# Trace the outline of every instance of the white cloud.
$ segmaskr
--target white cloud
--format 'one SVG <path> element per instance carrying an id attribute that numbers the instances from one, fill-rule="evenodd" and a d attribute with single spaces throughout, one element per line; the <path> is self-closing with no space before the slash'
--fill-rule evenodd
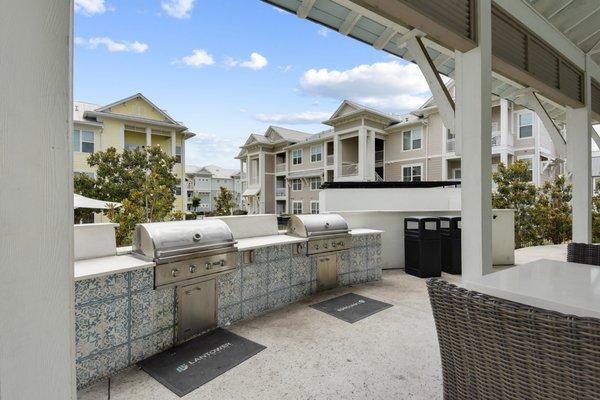
<path id="1" fill-rule="evenodd" d="M 235 168 L 239 168 L 239 161 L 233 158 L 240 152 L 239 148 L 244 142 L 245 138 L 241 137 L 225 137 L 210 133 L 197 133 L 195 137 L 186 141 L 186 164 L 195 165 L 217 164 L 223 167 Z"/>
<path id="2" fill-rule="evenodd" d="M 283 66 L 278 66 L 278 69 L 284 73 L 290 72 L 293 68 L 293 66 L 291 65 L 281 65 Z"/>
<path id="3" fill-rule="evenodd" d="M 180 60 L 175 61 L 174 63 L 182 63 L 186 65 L 191 67 L 200 68 L 204 66 L 209 66 L 214 64 L 215 62 L 213 57 L 203 49 L 193 49 L 192 54 L 184 57 Z"/>
<path id="4" fill-rule="evenodd" d="M 179 19 L 186 19 L 191 17 L 191 13 L 194 6 L 195 0 L 163 0 L 161 3 L 162 8 L 166 13 L 172 17 Z"/>
<path id="5" fill-rule="evenodd" d="M 107 9 L 104 0 L 75 0 L 74 5 L 75 11 L 89 16 L 91 15 L 104 13 Z"/>
<path id="6" fill-rule="evenodd" d="M 147 51 L 149 47 L 146 43 L 142 43 L 138 41 L 131 42 L 127 41 L 115 41 L 107 37 L 95 37 L 87 39 L 79 37 L 75 37 L 75 44 L 77 45 L 84 46 L 90 49 L 94 50 L 104 45 L 109 52 L 126 52 L 143 53 Z"/>
<path id="7" fill-rule="evenodd" d="M 250 54 L 250 59 L 246 61 L 239 61 L 234 59 L 230 57 L 225 60 L 225 65 L 232 68 L 237 66 L 254 70 L 259 70 L 267 66 L 268 62 L 267 58 L 256 52 Z"/>
<path id="8" fill-rule="evenodd" d="M 330 117 L 332 113 L 313 111 L 308 111 L 304 112 L 283 114 L 257 114 L 255 117 L 258 121 L 276 124 L 303 124 L 320 123 Z"/>
<path id="9" fill-rule="evenodd" d="M 396 60 L 389 62 L 380 62 L 369 65 L 360 65 L 348 70 L 311 69 L 305 72 L 300 80 L 300 89 L 306 93 L 322 97 L 332 98 L 337 100 L 348 99 L 356 101 L 360 103 L 387 111 L 400 112 L 410 110 L 421 106 L 430 95 L 428 86 L 425 79 L 416 65 L 412 64 L 402 64 Z"/>
<path id="10" fill-rule="evenodd" d="M 324 28 L 322 28 L 317 32 L 319 36 L 326 37 L 327 37 L 329 32 L 328 29 Z"/>

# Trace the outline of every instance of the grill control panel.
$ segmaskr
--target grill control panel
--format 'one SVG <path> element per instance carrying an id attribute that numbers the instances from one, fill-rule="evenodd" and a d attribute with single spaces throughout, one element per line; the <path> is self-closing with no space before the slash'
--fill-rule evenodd
<path id="1" fill-rule="evenodd" d="M 309 240 L 307 247 L 307 254 L 313 254 L 326 253 L 328 252 L 345 250 L 351 248 L 350 236 L 346 236 L 342 237 L 338 237 L 319 239 Z"/>
<path id="2" fill-rule="evenodd" d="M 236 268 L 236 252 L 228 252 L 230 253 L 218 254 L 206 257 L 192 258 L 192 259 L 157 265 L 155 268 L 155 286 L 158 287 L 168 285 L 195 278 Z"/>

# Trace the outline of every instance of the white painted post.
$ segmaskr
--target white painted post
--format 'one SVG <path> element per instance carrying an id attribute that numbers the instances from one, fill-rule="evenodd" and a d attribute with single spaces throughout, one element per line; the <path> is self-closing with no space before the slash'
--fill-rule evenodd
<path id="1" fill-rule="evenodd" d="M 145 143 L 146 148 L 150 148 L 152 144 L 152 129 L 149 127 L 147 127 L 146 130 L 146 145 Z"/>
<path id="2" fill-rule="evenodd" d="M 375 181 L 375 141 L 376 133 L 373 131 L 369 131 L 368 134 L 367 158 L 367 166 L 366 177 L 368 181 Z"/>
<path id="3" fill-rule="evenodd" d="M 171 131 L 170 135 L 171 143 L 171 156 L 175 156 L 176 152 L 176 133 L 175 131 Z"/>
<path id="4" fill-rule="evenodd" d="M 491 194 L 491 137 L 490 133 L 491 115 L 491 0 L 479 0 L 476 14 L 478 31 L 478 47 L 464 53 L 456 52 L 456 104 L 457 116 L 456 120 L 462 143 L 462 180 L 461 184 L 462 224 L 462 242 L 470 245 L 462 247 L 462 280 L 467 281 L 491 272 L 492 268 L 492 255 L 491 251 L 492 235 L 491 227 L 492 221 Z"/>
<path id="5" fill-rule="evenodd" d="M 265 153 L 261 151 L 259 155 L 259 166 L 258 170 L 259 174 L 258 181 L 260 187 L 259 200 L 259 213 L 265 213 L 266 206 L 265 201 L 266 197 L 265 188 Z"/>
<path id="6" fill-rule="evenodd" d="M 334 135 L 333 140 L 334 162 L 334 181 L 337 181 L 339 176 L 340 170 L 339 172 L 341 158 L 341 154 L 340 153 L 341 149 L 339 135 L 335 134 Z"/>
<path id="7" fill-rule="evenodd" d="M 359 180 L 363 181 L 366 180 L 367 162 L 367 131 L 365 127 L 361 126 L 358 132 L 358 172 Z"/>
<path id="8" fill-rule="evenodd" d="M 0 167 L 0 246 L 2 278 L 0 282 L 0 396 L 3 400 L 16 399 L 76 399 L 75 385 L 74 290 L 73 265 L 73 227 L 72 72 L 72 19 L 73 1 L 6 0 L 1 2 L 0 23 Z"/>
<path id="9" fill-rule="evenodd" d="M 501 142 L 501 146 L 504 150 L 508 145 L 509 125 L 509 117 L 508 100 L 501 98 L 500 101 L 500 122 Z M 502 162 L 506 164 L 506 163 L 503 159 Z"/>
<path id="10" fill-rule="evenodd" d="M 187 186 L 186 182 L 185 157 L 185 134 L 182 134 L 181 145 L 181 161 L 182 175 L 181 179 L 182 195 L 183 208 L 183 212 L 187 212 Z"/>

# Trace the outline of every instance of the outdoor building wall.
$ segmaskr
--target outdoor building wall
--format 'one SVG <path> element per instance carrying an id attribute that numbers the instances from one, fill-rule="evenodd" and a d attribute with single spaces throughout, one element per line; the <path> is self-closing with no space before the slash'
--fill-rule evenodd
<path id="1" fill-rule="evenodd" d="M 429 116 L 427 125 L 424 128 L 425 135 L 427 146 L 427 153 L 429 157 L 442 155 L 443 149 L 443 143 L 444 129 L 440 114 L 439 113 L 435 113 Z"/>
<path id="2" fill-rule="evenodd" d="M 136 145 L 140 147 L 142 147 L 146 145 L 146 135 L 143 133 L 127 131 L 126 129 L 125 134 L 125 141 L 124 139 L 125 144 Z"/>
<path id="3" fill-rule="evenodd" d="M 403 181 L 403 167 L 410 165 L 422 165 L 423 168 L 422 171 L 423 174 L 427 173 L 427 165 L 426 167 L 427 162 L 426 158 L 422 157 L 422 158 L 411 159 L 406 161 L 399 161 L 387 163 L 385 167 L 385 180 L 390 181 Z"/>
<path id="4" fill-rule="evenodd" d="M 166 118 L 157 111 L 152 108 L 148 103 L 139 98 L 135 98 L 124 103 L 116 105 L 117 106 L 111 108 L 111 112 L 121 114 L 132 116 L 141 117 L 151 119 L 159 121 L 166 121 Z"/>
<path id="5" fill-rule="evenodd" d="M 396 129 L 389 133 L 385 144 L 384 155 L 384 160 L 388 162 L 418 158 L 422 158 L 426 156 L 425 145 L 427 138 L 427 129 L 422 124 L 418 123 L 417 124 L 411 125 Z M 422 135 L 422 145 L 421 149 L 415 150 L 403 150 L 403 132 L 408 130 L 417 129 L 421 129 Z"/>
<path id="6" fill-rule="evenodd" d="M 264 188 L 265 202 L 265 213 L 275 213 L 275 176 L 272 174 L 266 174 L 264 181 L 264 185 L 263 190 Z"/>
<path id="7" fill-rule="evenodd" d="M 103 119 L 102 144 L 102 149 L 108 149 L 109 147 L 113 147 L 120 151 L 123 148 L 124 130 L 124 123 L 120 121 L 111 119 Z"/>
<path id="8" fill-rule="evenodd" d="M 73 155 L 73 172 L 94 172 L 95 169 L 89 166 L 87 159 L 90 154 L 89 153 L 79 152 L 73 151 L 73 146 L 71 143 L 71 148 Z M 94 132 L 94 151 L 102 150 L 102 142 L 103 136 L 101 128 L 97 127 L 93 127 L 86 125 L 78 124 L 74 124 L 74 129 L 81 130 L 90 131 Z"/>
<path id="9" fill-rule="evenodd" d="M 337 132 L 348 130 L 354 128 L 358 129 L 362 124 L 362 119 L 356 119 L 351 121 L 338 124 L 334 125 L 334 131 Z"/>
<path id="10" fill-rule="evenodd" d="M 301 164 L 293 165 L 292 162 L 292 156 L 293 150 L 289 150 L 287 154 L 288 164 L 288 172 L 297 171 L 321 169 L 325 166 L 324 162 L 326 157 L 325 153 L 325 149 L 323 143 L 317 142 L 310 145 L 299 147 L 303 151 L 302 162 Z M 310 148 L 314 145 L 320 145 L 322 148 L 322 160 L 319 162 L 311 162 L 310 157 Z"/>
<path id="11" fill-rule="evenodd" d="M 368 119 L 365 118 L 364 123 L 365 126 L 376 129 L 383 130 L 387 127 L 387 125 L 381 122 Z"/>
<path id="12" fill-rule="evenodd" d="M 320 190 L 314 190 L 314 191 L 310 189 L 310 179 L 302 179 L 303 183 L 302 191 L 294 191 L 290 189 L 289 193 L 290 209 L 290 214 L 293 210 L 292 203 L 294 201 L 303 201 L 303 213 L 306 214 L 310 213 L 310 201 L 319 201 L 319 194 Z"/>
<path id="13" fill-rule="evenodd" d="M 435 181 L 444 180 L 442 174 L 442 157 L 432 157 L 427 162 L 426 170 L 427 180 Z"/>

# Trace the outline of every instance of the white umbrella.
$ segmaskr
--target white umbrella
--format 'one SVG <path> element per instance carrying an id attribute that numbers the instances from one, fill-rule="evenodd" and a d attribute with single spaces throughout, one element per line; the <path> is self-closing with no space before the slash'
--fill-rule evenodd
<path id="1" fill-rule="evenodd" d="M 113 202 L 109 202 L 101 200 L 92 199 L 78 194 L 74 194 L 74 208 L 99 209 L 109 209 L 109 206 L 112 205 L 115 207 L 121 207 L 122 205 L 121 203 Z"/>

